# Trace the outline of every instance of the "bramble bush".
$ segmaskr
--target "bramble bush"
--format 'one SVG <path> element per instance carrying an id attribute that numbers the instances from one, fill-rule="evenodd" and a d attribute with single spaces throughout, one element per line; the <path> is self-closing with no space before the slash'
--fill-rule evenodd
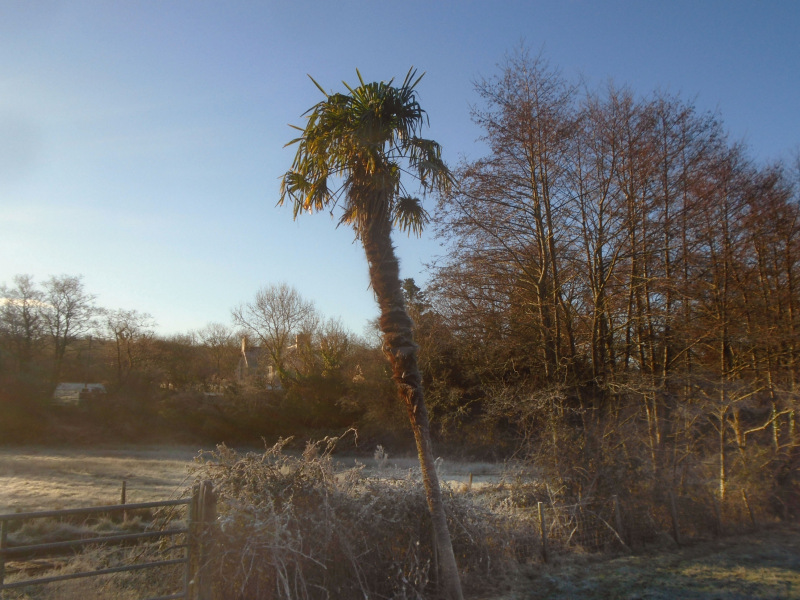
<path id="1" fill-rule="evenodd" d="M 218 496 L 218 520 L 205 534 L 209 559 L 203 568 L 214 598 L 273 600 L 377 598 L 416 599 L 436 597 L 436 561 L 426 498 L 419 474 L 412 471 L 393 478 L 368 476 L 362 465 L 345 469 L 338 468 L 331 454 L 342 436 L 308 444 L 301 455 L 285 451 L 289 440 L 282 440 L 264 452 L 240 454 L 224 446 L 198 456 L 194 471 L 195 479 L 211 481 Z M 445 501 L 453 542 L 465 588 L 474 590 L 499 582 L 515 563 L 514 546 L 505 516 L 488 510 L 469 495 L 445 489 Z"/>

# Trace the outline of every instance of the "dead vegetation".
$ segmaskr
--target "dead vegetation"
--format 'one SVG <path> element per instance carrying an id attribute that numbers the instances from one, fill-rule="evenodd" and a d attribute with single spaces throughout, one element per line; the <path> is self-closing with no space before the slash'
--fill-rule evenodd
<path id="1" fill-rule="evenodd" d="M 444 494 L 456 555 L 468 597 L 490 600 L 628 598 L 709 600 L 713 598 L 800 598 L 800 529 L 758 517 L 762 532 L 742 536 L 750 528 L 749 516 L 721 513 L 726 533 L 739 537 L 716 537 L 713 504 L 687 506 L 678 495 L 676 505 L 686 546 L 677 550 L 670 531 L 668 504 L 655 502 L 643 507 L 621 502 L 621 528 L 610 499 L 568 497 L 522 466 L 505 465 L 503 473 L 491 478 L 485 463 L 482 484 L 468 485 L 474 464 L 454 482 L 451 473 L 468 467 L 439 463 L 448 473 Z M 333 454 L 339 438 L 326 438 L 299 451 L 285 440 L 260 452 L 238 452 L 225 446 L 197 455 L 187 478 L 185 462 L 178 481 L 211 480 L 218 496 L 218 518 L 206 536 L 209 551 L 202 570 L 216 600 L 341 598 L 430 599 L 437 598 L 437 569 L 429 517 L 418 469 L 409 461 L 390 460 L 384 451 L 360 461 Z M 35 600 L 106 598 L 114 600 L 149 597 L 153 582 L 134 573 L 44 586 L 7 597 Z M 120 524 L 100 519 L 95 523 L 55 523 L 47 521 L 15 528 L 8 538 L 15 543 L 58 540 L 78 527 L 101 531 Z M 79 481 L 89 503 L 106 503 L 92 495 L 91 483 L 109 483 L 110 500 L 114 501 L 113 481 L 118 477 L 108 463 L 111 458 L 82 454 Z M 101 548 L 93 548 L 62 564 L 27 564 L 38 572 L 98 569 L 116 557 Z M 64 465 L 65 451 L 52 461 L 42 453 L 30 453 L 30 486 L 49 477 L 49 469 Z M 547 524 L 550 561 L 544 564 L 537 506 L 541 501 Z M 24 478 L 23 463 L 6 457 L 5 475 Z M 118 456 L 135 481 L 146 481 L 129 457 Z M 127 527 L 147 527 L 154 515 L 132 515 Z M 156 455 L 146 451 L 142 457 L 147 470 Z M 172 467 L 184 452 L 165 456 Z M 615 531 L 619 531 L 634 550 L 623 547 Z M 32 576 L 9 569 L 6 577 Z M 143 500 L 155 499 L 142 489 Z M 178 572 L 163 576 L 181 579 Z"/>
<path id="2" fill-rule="evenodd" d="M 299 456 L 284 452 L 285 440 L 261 453 L 240 454 L 223 446 L 199 459 L 194 476 L 199 480 L 211 480 L 218 495 L 218 526 L 210 533 L 211 557 L 205 569 L 216 597 L 246 599 L 388 598 L 419 599 L 436 596 L 436 559 L 424 491 L 419 476 L 412 471 L 398 477 L 368 476 L 361 465 L 339 471 L 331 455 L 338 437 L 307 445 L 305 452 Z M 448 488 L 444 492 L 454 547 L 466 589 L 488 589 L 500 584 L 516 563 L 511 523 L 506 516 Z"/>
<path id="3" fill-rule="evenodd" d="M 5 591 L 2 599 L 8 600 L 139 600 L 163 595 L 165 586 L 178 587 L 183 577 L 182 568 L 175 566 L 167 566 L 146 571 L 136 571 L 63 581 Z M 34 577 L 96 571 L 121 562 L 157 560 L 163 557 L 163 550 L 155 546 L 113 547 L 93 546 L 65 561 L 52 561 L 45 559 L 37 561 L 28 561 L 20 569 L 12 568 L 5 580 L 11 582 Z"/>
<path id="4" fill-rule="evenodd" d="M 102 570 L 113 570 L 120 567 L 178 559 L 184 554 L 183 546 L 163 538 L 155 542 L 140 543 L 115 540 L 115 536 L 163 530 L 169 524 L 174 526 L 179 517 L 173 507 L 165 507 L 157 510 L 143 509 L 132 510 L 124 516 L 77 514 L 11 521 L 7 530 L 6 547 L 18 550 L 4 565 L 4 582 L 17 586 L 33 580 L 55 578 L 55 581 L 37 583 L 0 591 L 2 600 L 85 600 L 94 599 L 123 600 L 162 597 L 165 590 L 174 590 L 180 587 L 183 580 L 183 568 L 177 564 L 164 564 L 143 570 L 138 569 L 102 574 Z M 80 540 L 88 540 L 84 546 L 64 549 L 31 548 L 41 544 L 74 542 Z M 95 541 L 105 537 L 111 538 L 108 542 Z"/>

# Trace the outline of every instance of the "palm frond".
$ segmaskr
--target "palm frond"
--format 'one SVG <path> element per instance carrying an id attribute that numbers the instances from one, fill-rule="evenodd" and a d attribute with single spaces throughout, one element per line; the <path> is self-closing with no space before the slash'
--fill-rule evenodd
<path id="1" fill-rule="evenodd" d="M 394 207 L 393 223 L 402 231 L 407 232 L 410 236 L 412 233 L 418 237 L 422 234 L 424 228 L 430 219 L 428 214 L 422 206 L 421 201 L 417 198 L 405 196 L 398 199 Z"/>
<path id="2" fill-rule="evenodd" d="M 309 74 L 307 74 L 307 75 L 319 90 L 326 96 L 328 96 L 328 94 L 320 84 Z"/>

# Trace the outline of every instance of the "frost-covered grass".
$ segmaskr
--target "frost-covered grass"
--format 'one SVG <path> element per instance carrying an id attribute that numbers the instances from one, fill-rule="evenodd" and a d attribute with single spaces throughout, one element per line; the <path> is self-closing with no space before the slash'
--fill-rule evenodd
<path id="1" fill-rule="evenodd" d="M 377 454 L 365 457 L 332 457 L 333 441 L 310 446 L 302 453 L 277 446 L 265 451 L 240 453 L 223 447 L 198 456 L 197 449 L 131 448 L 76 450 L 33 448 L 3 449 L 0 454 L 0 513 L 118 503 L 122 480 L 127 481 L 128 502 L 155 500 L 187 494 L 193 480 L 212 479 L 219 498 L 220 520 L 213 536 L 210 575 L 218 591 L 236 587 L 243 597 L 264 598 L 267 589 L 281 598 L 349 598 L 353 592 L 379 590 L 378 596 L 415 597 L 432 586 L 432 534 L 427 525 L 427 508 L 415 459 Z M 489 581 L 500 582 L 513 565 L 516 537 L 505 514 L 494 513 L 483 503 L 474 503 L 466 489 L 471 472 L 474 490 L 501 468 L 487 463 L 451 464 L 439 461 L 440 474 L 449 473 L 448 504 L 455 520 L 453 533 L 467 585 L 485 587 Z M 40 599 L 95 597 L 126 598 L 139 583 L 126 576 L 45 586 L 14 597 Z M 15 544 L 49 541 L 86 533 L 88 524 L 43 520 L 13 528 L 8 540 Z M 106 557 L 89 550 L 66 562 L 59 559 L 40 565 L 31 561 L 13 566 L 8 573 L 13 578 L 71 568 L 82 563 L 90 571 L 105 565 Z M 271 586 L 281 584 L 280 593 Z"/>
<path id="2" fill-rule="evenodd" d="M 170 565 L 159 568 L 70 580 L 20 588 L 4 592 L 4 600 L 136 600 L 162 596 L 168 591 L 175 592 L 181 588 L 183 573 L 180 565 Z M 128 548 L 96 546 L 76 554 L 67 560 L 44 559 L 28 561 L 24 572 L 18 574 L 15 563 L 11 563 L 4 579 L 8 583 L 52 575 L 63 575 L 72 573 L 89 572 L 126 562 L 142 562 L 178 557 L 177 553 L 167 556 L 155 546 L 143 547 L 137 546 Z"/>
<path id="3" fill-rule="evenodd" d="M 127 481 L 127 502 L 135 502 L 166 500 L 181 493 L 187 482 L 188 470 L 201 448 L 186 446 L 128 446 L 90 449 L 84 448 L 77 449 L 26 446 L 22 447 L 0 447 L 0 513 L 69 508 L 119 503 L 122 480 Z M 439 470 L 449 482 L 465 486 L 473 473 L 473 486 L 477 488 L 498 481 L 504 466 L 486 462 L 463 463 L 444 460 Z M 359 457 L 337 457 L 336 461 L 344 468 L 351 468 L 357 463 L 363 465 L 367 473 L 388 477 L 401 476 L 419 466 L 416 457 L 386 456 L 381 460 L 373 456 Z"/>
<path id="4" fill-rule="evenodd" d="M 2 447 L 0 451 L 0 513 L 83 507 L 120 503 L 122 481 L 126 480 L 127 502 L 137 502 L 165 500 L 181 492 L 187 480 L 188 467 L 199 449 L 186 447 L 130 447 L 87 449 L 58 449 L 42 447 Z"/>
<path id="5" fill-rule="evenodd" d="M 800 600 L 800 527 L 781 524 L 751 535 L 734 536 L 679 549 L 665 547 L 613 558 L 601 555 L 556 555 L 547 566 L 538 562 L 534 546 L 525 555 L 520 575 L 495 580 L 479 597 L 483 600 L 578 600 L 591 599 L 656 600 L 771 599 Z M 121 482 L 126 479 L 128 502 L 161 500 L 182 495 L 191 483 L 188 473 L 200 449 L 193 447 L 152 447 L 58 449 L 39 447 L 0 448 L 0 513 L 112 504 L 119 502 Z M 468 515 L 484 506 L 499 510 L 496 500 L 512 491 L 518 496 L 529 490 L 502 466 L 489 463 L 461 463 L 444 460 L 438 469 L 455 493 L 464 491 L 471 472 L 475 494 L 465 494 L 461 500 L 479 502 L 481 506 L 462 508 Z M 417 467 L 415 458 L 378 455 L 366 457 L 335 457 L 336 471 L 359 469 L 359 479 L 332 483 L 333 490 L 377 477 L 397 480 L 395 492 L 407 488 L 406 500 L 416 499 L 417 513 L 424 512 L 411 476 Z M 63 584 L 40 598 L 135 598 L 146 582 L 131 577 L 123 583 L 98 580 Z M 80 559 L 93 564 L 101 559 L 86 555 Z M 519 540 L 519 532 L 507 531 L 508 539 Z M 416 556 L 403 546 L 403 555 Z M 513 518 L 518 530 L 519 513 Z M 400 510 L 397 500 L 391 510 Z M 31 537 L 49 537 L 41 532 Z"/>
<path id="6" fill-rule="evenodd" d="M 343 470 L 340 460 L 333 460 L 333 449 L 342 438 L 330 438 L 307 445 L 302 454 L 285 451 L 285 441 L 262 452 L 239 453 L 222 446 L 198 460 L 194 473 L 197 481 L 212 481 L 218 498 L 218 518 L 203 536 L 211 549 L 205 574 L 215 599 L 235 597 L 244 600 L 346 600 L 353 598 L 375 598 L 419 600 L 436 596 L 436 560 L 424 490 L 419 476 L 414 470 L 380 464 L 369 470 L 359 464 Z M 488 589 L 500 584 L 516 566 L 517 539 L 510 512 L 497 512 L 446 485 L 443 494 L 455 552 L 466 589 Z"/>
<path id="7" fill-rule="evenodd" d="M 785 600 L 800 599 L 800 526 L 780 524 L 754 534 L 729 537 L 688 547 L 608 559 L 601 556 L 573 556 L 556 559 L 552 564 L 531 566 L 528 570 L 528 577 L 516 584 L 514 592 L 502 597 L 506 600 L 726 600 Z M 491 600 L 501 600 L 498 595 Z"/>

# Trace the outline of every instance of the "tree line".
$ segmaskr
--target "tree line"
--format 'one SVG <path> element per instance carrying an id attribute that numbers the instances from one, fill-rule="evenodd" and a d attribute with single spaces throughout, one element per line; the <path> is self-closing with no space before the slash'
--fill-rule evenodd
<path id="1" fill-rule="evenodd" d="M 119 387 L 135 376 L 172 379 L 175 357 L 168 357 L 171 345 L 178 343 L 207 345 L 209 352 L 208 359 L 214 359 L 214 349 L 233 334 L 223 326 L 211 324 L 201 331 L 184 336 L 158 338 L 154 333 L 155 322 L 149 314 L 135 310 L 107 309 L 97 305 L 95 296 L 87 290 L 81 276 L 70 275 L 52 276 L 39 285 L 30 274 L 15 275 L 12 283 L 0 285 L 0 369 L 4 376 L 17 378 L 51 387 L 61 381 L 90 382 L 99 381 Z M 203 379 L 207 375 L 198 373 L 198 378 Z M 216 339 L 216 334 L 223 335 L 221 340 Z"/>
<path id="2" fill-rule="evenodd" d="M 230 324 L 212 322 L 195 331 L 166 336 L 156 335 L 153 316 L 136 310 L 108 309 L 99 306 L 79 275 L 52 276 L 39 285 L 31 275 L 20 275 L 0 287 L 0 443 L 26 441 L 135 440 L 246 443 L 295 435 L 303 438 L 357 425 L 366 438 L 379 435 L 389 446 L 408 437 L 403 427 L 402 412 L 392 401 L 391 381 L 377 342 L 351 334 L 338 319 L 325 318 L 289 284 L 269 284 L 258 290 L 253 299 L 232 308 Z M 70 411 L 52 405 L 53 390 L 59 382 L 103 383 L 109 394 Z M 240 374 L 243 345 L 258 355 L 257 369 Z M 76 425 L 84 432 L 73 438 L 68 429 Z M 275 379 L 266 376 L 274 368 Z"/>
<path id="3" fill-rule="evenodd" d="M 690 102 L 662 91 L 643 96 L 612 84 L 587 90 L 524 49 L 508 56 L 496 75 L 475 83 L 480 102 L 471 113 L 488 148 L 485 157 L 461 162 L 456 171 L 457 186 L 440 197 L 432 220 L 448 252 L 431 266 L 432 278 L 417 307 L 427 382 L 441 436 L 475 435 L 475 442 L 524 456 L 550 469 L 578 494 L 619 485 L 622 472 L 628 485 L 714 483 L 714 493 L 723 500 L 732 484 L 781 492 L 770 499 L 784 509 L 798 510 L 798 328 L 800 261 L 800 162 L 759 165 L 749 157 L 746 146 L 731 141 L 717 115 L 699 112 Z"/>

